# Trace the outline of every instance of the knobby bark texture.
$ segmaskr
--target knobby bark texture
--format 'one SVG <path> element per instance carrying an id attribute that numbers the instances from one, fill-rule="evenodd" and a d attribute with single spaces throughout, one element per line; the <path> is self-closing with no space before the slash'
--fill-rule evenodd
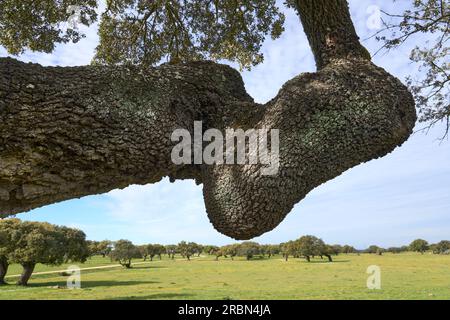
<path id="1" fill-rule="evenodd" d="M 366 50 L 361 46 L 350 18 L 347 1 L 341 0 L 297 0 L 296 5 L 316 59 L 318 72 L 299 75 L 285 84 L 276 97 L 265 105 L 256 104 L 246 92 L 240 74 L 230 67 L 210 62 L 200 62 L 181 65 L 168 65 L 146 70 L 136 68 L 92 66 L 70 68 L 50 67 L 22 63 L 11 59 L 0 59 L 0 214 L 6 216 L 60 201 L 105 192 L 135 184 L 155 183 L 165 177 L 175 179 L 193 179 L 202 184 L 208 217 L 217 230 L 236 239 L 249 239 L 274 229 L 311 190 L 361 163 L 384 156 L 406 141 L 414 127 L 416 115 L 412 96 L 400 81 L 372 63 Z M 280 129 L 280 154 L 278 175 L 266 176 L 260 174 L 265 165 L 203 165 L 175 166 L 170 159 L 174 144 L 170 139 L 173 130 L 183 128 L 193 133 L 193 121 L 203 121 L 204 129 L 215 128 L 225 132 L 226 128 Z"/>

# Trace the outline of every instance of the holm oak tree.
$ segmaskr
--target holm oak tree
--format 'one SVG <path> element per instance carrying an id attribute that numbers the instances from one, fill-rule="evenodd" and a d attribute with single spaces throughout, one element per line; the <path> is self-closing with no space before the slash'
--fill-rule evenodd
<path id="1" fill-rule="evenodd" d="M 65 200 L 101 193 L 135 184 L 155 183 L 166 177 L 172 179 L 193 179 L 202 186 L 208 217 L 217 230 L 236 239 L 249 239 L 274 229 L 311 190 L 357 165 L 387 155 L 409 138 L 416 120 L 413 96 L 400 81 L 371 62 L 370 55 L 359 41 L 345 0 L 289 0 L 288 5 L 297 11 L 315 57 L 317 72 L 298 75 L 283 86 L 275 98 L 265 104 L 257 104 L 246 92 L 240 74 L 232 68 L 205 59 L 215 60 L 226 59 L 236 61 L 245 69 L 261 61 L 260 46 L 267 35 L 277 38 L 282 33 L 284 16 L 278 11 L 274 0 L 217 1 L 180 1 L 108 0 L 105 11 L 100 15 L 100 41 L 93 66 L 76 67 L 44 67 L 7 58 L 0 58 L 0 216 L 6 216 Z M 256 129 L 278 129 L 280 134 L 279 172 L 273 176 L 262 176 L 263 165 L 175 165 L 171 160 L 171 133 L 179 127 L 193 132 L 194 121 L 202 121 L 204 129 L 215 128 L 224 133 L 227 128 Z M 69 17 L 68 1 L 43 0 L 39 1 L 2 1 L 0 7 L 0 43 L 14 54 L 25 48 L 50 52 L 56 43 L 77 40 L 82 36 L 75 30 L 64 30 L 62 23 Z M 88 25 L 98 18 L 95 14 L 96 1 L 73 1 L 81 6 L 79 22 Z"/>

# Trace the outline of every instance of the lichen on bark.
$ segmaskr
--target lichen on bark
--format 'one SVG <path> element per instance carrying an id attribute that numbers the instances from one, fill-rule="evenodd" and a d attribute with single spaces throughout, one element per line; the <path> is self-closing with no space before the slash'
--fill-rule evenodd
<path id="1" fill-rule="evenodd" d="M 406 141 L 413 129 L 416 117 L 412 96 L 400 81 L 372 63 L 359 41 L 349 15 L 347 2 L 343 0 L 296 0 L 295 4 L 299 12 L 318 65 L 318 72 L 302 74 L 287 82 L 274 99 L 264 105 L 256 104 L 246 92 L 241 76 L 230 67 L 210 62 L 200 62 L 144 69 L 125 67 L 92 66 L 69 68 L 46 68 L 9 59 L 0 59 L 0 216 L 6 216 L 60 201 L 105 192 L 135 184 L 155 183 L 166 177 L 172 179 L 193 179 L 202 184 L 207 212 L 211 222 L 218 231 L 236 239 L 251 239 L 275 228 L 308 192 L 356 165 L 384 156 Z M 170 156 L 174 144 L 170 138 L 174 129 L 185 128 L 192 133 L 194 121 L 202 121 L 204 129 L 215 128 L 224 132 L 228 127 L 280 129 L 280 165 L 276 176 L 261 175 L 262 165 L 173 165 Z"/>

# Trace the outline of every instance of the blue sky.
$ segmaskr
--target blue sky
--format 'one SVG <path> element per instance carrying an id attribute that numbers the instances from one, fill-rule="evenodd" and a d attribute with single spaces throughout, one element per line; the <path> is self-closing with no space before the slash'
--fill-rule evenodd
<path id="1" fill-rule="evenodd" d="M 297 238 L 305 234 L 315 234 L 330 243 L 350 244 L 362 249 L 374 243 L 385 247 L 406 244 L 419 237 L 432 242 L 450 238 L 450 142 L 438 140 L 444 129 L 438 126 L 426 135 L 420 132 L 416 133 L 402 146 L 386 157 L 357 167 L 312 191 L 305 200 L 299 203 L 278 228 L 255 240 L 264 243 L 278 243 Z M 77 227 L 85 231 L 88 238 L 97 240 L 126 238 L 138 243 L 176 243 L 183 240 L 222 245 L 233 241 L 215 231 L 207 218 L 200 187 L 188 180 L 172 184 L 165 180 L 158 184 L 143 186 L 132 186 L 124 190 L 115 190 L 107 194 L 63 202 L 18 215 L 22 219 L 43 221 Z M 313 57 L 298 18 L 293 11 L 285 9 L 287 17 L 286 31 L 281 38 L 274 41 L 268 39 L 263 48 L 265 62 L 251 71 L 242 73 L 248 92 L 259 102 L 264 102 L 275 96 L 283 83 L 300 73 L 315 70 Z M 52 55 L 27 52 L 18 59 L 49 65 L 71 66 L 89 64 L 98 40 L 95 27 L 87 31 L 87 38 L 78 43 L 58 47 Z M 375 53 L 381 45 L 374 40 L 365 40 L 375 33 L 366 25 L 371 13 L 369 8 L 374 5 L 388 12 L 401 12 L 410 1 L 384 1 L 351 0 L 350 5 L 353 19 L 358 33 L 371 53 Z M 374 62 L 402 80 L 408 75 L 420 77 L 420 70 L 408 60 L 410 49 L 428 39 L 417 37 L 400 49 L 374 57 Z M 7 56 L 6 52 L 0 46 L 0 56 Z"/>

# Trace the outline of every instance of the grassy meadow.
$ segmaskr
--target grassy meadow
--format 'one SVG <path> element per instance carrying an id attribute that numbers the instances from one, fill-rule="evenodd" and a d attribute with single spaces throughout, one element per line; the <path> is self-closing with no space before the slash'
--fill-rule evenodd
<path id="1" fill-rule="evenodd" d="M 203 256 L 187 261 L 178 256 L 175 261 L 164 257 L 161 261 L 157 259 L 152 262 L 134 265 L 133 269 L 125 269 L 121 267 L 81 271 L 81 289 L 70 290 L 65 288 L 67 277 L 60 274 L 33 275 L 27 288 L 19 287 L 13 284 L 17 278 L 11 276 L 6 279 L 10 284 L 0 287 L 0 299 L 188 299 L 237 299 L 450 299 L 450 256 L 426 254 L 405 253 L 403 254 L 386 254 L 382 256 L 365 254 L 360 255 L 346 254 L 335 257 L 333 264 L 316 258 L 309 263 L 302 259 L 291 259 L 286 262 L 279 256 L 248 261 L 241 258 L 233 260 L 221 258 L 217 262 L 213 256 Z M 378 265 L 381 269 L 381 290 L 369 290 L 366 285 L 367 277 L 366 270 L 369 265 Z M 109 258 L 93 257 L 79 267 L 86 268 L 117 264 L 110 262 Z M 52 267 L 37 265 L 35 272 L 43 272 L 55 270 L 63 270 L 68 266 L 56 266 Z M 21 268 L 17 265 L 11 265 L 8 276 L 21 273 Z M 143 260 L 133 260 L 139 263 Z"/>

